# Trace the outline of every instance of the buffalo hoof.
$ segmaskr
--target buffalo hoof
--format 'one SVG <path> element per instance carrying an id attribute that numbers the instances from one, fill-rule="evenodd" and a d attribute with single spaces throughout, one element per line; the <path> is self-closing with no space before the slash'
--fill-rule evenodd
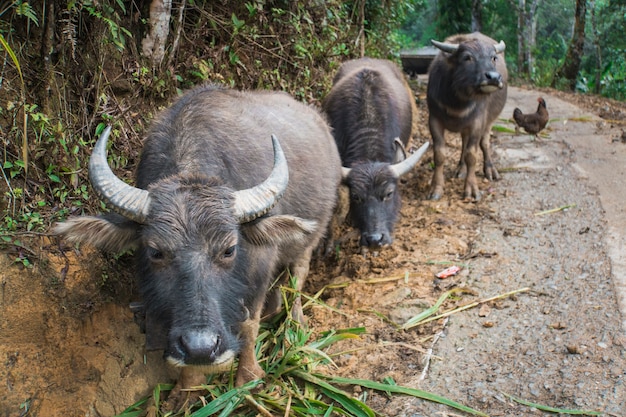
<path id="1" fill-rule="evenodd" d="M 487 166 L 484 168 L 484 172 L 485 178 L 486 178 L 490 181 L 499 180 L 500 176 L 497 170 L 494 166 Z"/>
<path id="2" fill-rule="evenodd" d="M 430 193 L 428 198 L 431 200 L 435 201 L 440 200 L 443 195 L 443 186 L 433 185 L 432 184 Z"/>
<path id="3" fill-rule="evenodd" d="M 466 190 L 464 196 L 464 200 L 467 201 L 477 202 L 480 201 L 481 197 L 481 193 L 477 189 L 475 190 Z"/>
<path id="4" fill-rule="evenodd" d="M 435 201 L 440 200 L 443 195 L 443 191 L 431 191 L 429 195 L 428 194 L 428 199 L 431 200 Z"/>
<path id="5" fill-rule="evenodd" d="M 183 367 L 178 379 L 174 387 L 168 396 L 166 401 L 161 404 L 161 413 L 166 414 L 172 412 L 177 412 L 185 408 L 189 408 L 201 399 L 200 398 L 206 391 L 200 386 L 206 383 L 206 377 L 203 372 L 196 368 L 188 367 Z"/>
<path id="6" fill-rule="evenodd" d="M 240 362 L 239 366 L 237 370 L 235 385 L 238 387 L 242 386 L 248 382 L 255 380 L 264 378 L 266 374 L 264 370 L 259 366 L 258 362 L 254 361 L 254 363 L 248 363 L 248 364 Z"/>
<path id="7" fill-rule="evenodd" d="M 456 170 L 455 174 L 456 178 L 463 179 L 465 179 L 467 176 L 467 169 L 465 165 L 459 165 Z"/>

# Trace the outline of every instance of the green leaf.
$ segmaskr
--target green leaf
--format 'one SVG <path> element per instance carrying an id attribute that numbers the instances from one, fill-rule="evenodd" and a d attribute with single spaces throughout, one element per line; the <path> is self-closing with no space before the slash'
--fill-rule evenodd
<path id="1" fill-rule="evenodd" d="M 299 378 L 312 383 L 320 387 L 325 395 L 339 403 L 356 417 L 374 417 L 375 413 L 366 405 L 360 401 L 352 397 L 342 390 L 339 389 L 317 377 L 318 375 L 314 375 L 298 370 L 297 370 L 292 373 Z"/>
<path id="2" fill-rule="evenodd" d="M 236 15 L 233 13 L 231 16 L 231 20 L 236 30 L 240 30 L 244 25 L 245 27 L 245 21 L 243 20 L 238 19 Z"/>
<path id="3" fill-rule="evenodd" d="M 509 394 L 503 392 L 501 393 L 514 401 L 527 406 L 535 408 L 542 411 L 565 414 L 574 415 L 587 415 L 598 416 L 603 415 L 603 412 L 584 410 L 563 409 L 557 408 L 552 407 L 530 402 L 513 396 Z"/>
<path id="4" fill-rule="evenodd" d="M 413 317 L 400 327 L 405 330 L 417 326 L 421 321 L 434 314 L 435 314 L 443 303 L 454 291 L 451 290 L 444 293 L 433 306 L 419 314 Z"/>
<path id="5" fill-rule="evenodd" d="M 407 395 L 446 405 L 478 416 L 488 417 L 488 415 L 443 397 L 421 390 L 402 386 L 385 384 L 373 381 L 338 377 L 333 377 L 320 374 L 314 374 L 315 376 L 333 383 L 340 384 L 355 385 L 380 391 Z"/>
<path id="6" fill-rule="evenodd" d="M 209 403 L 192 414 L 191 417 L 207 417 L 225 409 L 232 411 L 243 399 L 243 395 L 248 394 L 248 392 L 264 382 L 262 380 L 256 380 L 249 382 L 240 387 L 234 388 L 222 394 L 214 400 Z M 240 398 L 235 399 L 238 395 Z M 231 400 L 235 401 L 234 405 Z"/>

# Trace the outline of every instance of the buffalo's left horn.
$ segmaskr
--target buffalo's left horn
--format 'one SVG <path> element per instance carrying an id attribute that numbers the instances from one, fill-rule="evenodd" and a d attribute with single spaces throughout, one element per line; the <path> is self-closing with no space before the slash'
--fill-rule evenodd
<path id="1" fill-rule="evenodd" d="M 396 177 L 398 178 L 402 176 L 411 170 L 423 156 L 430 145 L 426 142 L 414 153 L 409 156 L 408 158 L 403 161 L 390 166 L 390 168 Z"/>
<path id="2" fill-rule="evenodd" d="M 504 41 L 501 40 L 498 44 L 494 45 L 495 50 L 497 54 L 504 52 L 506 46 L 504 42 Z"/>
<path id="3" fill-rule="evenodd" d="M 149 212 L 150 200 L 150 196 L 148 191 L 128 185 L 117 177 L 108 165 L 106 147 L 111 130 L 111 126 L 107 126 L 94 147 L 89 163 L 89 179 L 97 195 L 116 212 L 129 219 L 139 223 L 144 223 Z"/>
<path id="4" fill-rule="evenodd" d="M 455 44 L 439 42 L 433 39 L 431 42 L 435 47 L 443 51 L 451 54 L 457 51 L 460 45 L 456 44 Z"/>
<path id="5" fill-rule="evenodd" d="M 271 135 L 274 152 L 274 166 L 268 178 L 260 184 L 251 188 L 234 192 L 235 202 L 235 215 L 240 223 L 249 222 L 269 212 L 280 199 L 284 193 L 288 184 L 289 176 L 287 160 L 276 136 Z"/>

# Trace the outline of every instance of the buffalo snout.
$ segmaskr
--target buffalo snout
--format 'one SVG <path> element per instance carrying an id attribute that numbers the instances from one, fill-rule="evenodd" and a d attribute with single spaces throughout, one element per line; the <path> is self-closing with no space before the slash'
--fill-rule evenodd
<path id="1" fill-rule="evenodd" d="M 503 88 L 504 84 L 502 75 L 496 71 L 487 71 L 485 74 L 485 80 L 481 84 L 481 91 L 486 93 L 490 93 L 498 90 Z"/>
<path id="2" fill-rule="evenodd" d="M 191 331 L 181 336 L 180 340 L 180 344 L 185 354 L 186 362 L 193 363 L 198 361 L 201 362 L 205 360 L 209 362 L 214 362 L 217 356 L 221 343 L 221 336 L 205 331 Z"/>
<path id="3" fill-rule="evenodd" d="M 392 239 L 388 234 L 384 233 L 362 233 L 360 241 L 360 245 L 372 248 L 377 248 L 389 245 L 392 243 Z"/>
<path id="4" fill-rule="evenodd" d="M 201 328 L 196 328 L 185 331 L 177 337 L 170 341 L 170 346 L 166 353 L 168 360 L 176 365 L 183 366 L 191 365 L 200 366 L 206 365 L 211 366 L 217 366 L 221 364 L 229 364 L 233 359 L 235 354 L 227 345 L 224 340 L 223 336 L 209 329 Z"/>

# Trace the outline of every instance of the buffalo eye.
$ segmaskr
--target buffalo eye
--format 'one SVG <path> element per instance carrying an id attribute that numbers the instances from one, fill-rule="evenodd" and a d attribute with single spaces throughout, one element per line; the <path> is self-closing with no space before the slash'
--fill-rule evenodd
<path id="1" fill-rule="evenodd" d="M 468 63 L 471 63 L 474 59 L 472 55 L 470 54 L 466 54 L 463 58 L 464 61 Z"/>
<path id="2" fill-rule="evenodd" d="M 150 260 L 153 261 L 160 261 L 164 259 L 164 253 L 159 250 L 153 247 L 148 247 L 147 250 L 147 254 Z"/>
<path id="3" fill-rule="evenodd" d="M 359 195 L 353 193 L 351 196 L 351 198 L 354 202 L 358 204 L 362 203 L 363 200 L 362 199 Z"/>
<path id="4" fill-rule="evenodd" d="M 393 190 L 388 191 L 386 194 L 385 194 L 383 199 L 384 201 L 388 201 L 392 198 L 393 194 Z"/>
<path id="5" fill-rule="evenodd" d="M 234 245 L 229 247 L 224 251 L 223 256 L 225 258 L 230 258 L 234 256 L 236 252 L 236 246 Z"/>

